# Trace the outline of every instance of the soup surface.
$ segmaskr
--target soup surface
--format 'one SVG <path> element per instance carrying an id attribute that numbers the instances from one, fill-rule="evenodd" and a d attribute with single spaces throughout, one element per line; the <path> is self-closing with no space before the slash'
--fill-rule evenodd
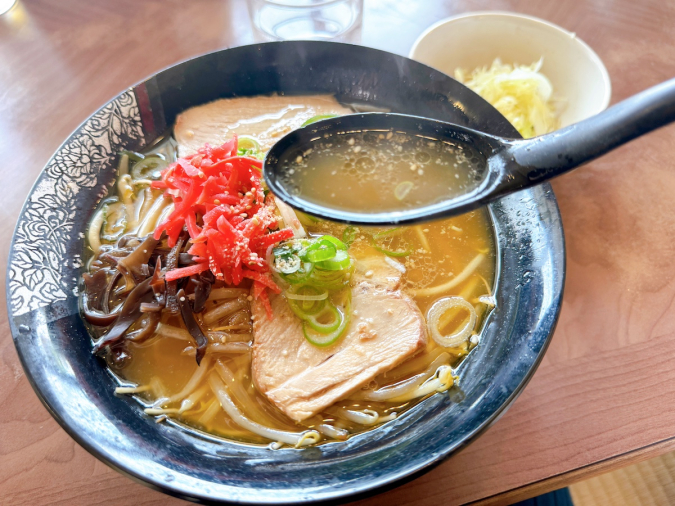
<path id="1" fill-rule="evenodd" d="M 486 165 L 484 156 L 471 146 L 457 142 L 449 142 L 392 131 L 366 131 L 339 134 L 320 138 L 300 149 L 294 147 L 280 156 L 281 184 L 292 194 L 302 196 L 305 200 L 334 209 L 359 212 L 386 212 L 421 207 L 462 196 L 477 188 L 483 180 Z"/>
<path id="2" fill-rule="evenodd" d="M 269 118 L 288 110 L 288 104 L 263 100 L 263 110 L 255 110 L 261 125 L 243 115 L 239 124 L 248 126 L 248 137 L 228 146 L 238 156 L 223 155 L 222 168 L 227 160 L 250 167 L 252 189 L 229 195 L 250 203 L 229 219 L 234 231 L 255 225 L 268 209 L 276 209 L 276 215 L 268 219 L 269 227 L 245 244 L 261 243 L 237 283 L 223 276 L 210 260 L 202 269 L 197 245 L 203 244 L 211 211 L 237 207 L 220 203 L 227 195 L 212 197 L 213 205 L 203 204 L 212 172 L 203 150 L 194 157 L 190 147 L 178 146 L 193 180 L 204 186 L 193 222 L 186 218 L 186 229 L 175 231 L 176 240 L 172 243 L 171 217 L 187 196 L 163 186 L 180 173 L 170 158 L 175 155 L 175 142 L 169 139 L 143 154 L 122 158 L 118 196 L 104 201 L 88 232 L 92 254 L 83 305 L 98 350 L 122 381 L 118 394 L 136 394 L 150 416 L 173 419 L 210 434 L 248 443 L 301 446 L 329 441 L 340 441 L 393 419 L 432 394 L 441 395 L 455 385 L 452 370 L 477 343 L 486 316 L 493 306 L 492 291 L 495 269 L 495 249 L 489 217 L 484 209 L 446 220 L 411 227 L 375 228 L 346 226 L 296 214 L 254 188 L 261 180 L 255 169 L 266 149 L 255 141 L 262 128 L 269 136 Z M 397 342 L 397 332 L 378 335 L 381 325 L 357 311 L 372 310 L 358 293 L 366 287 L 373 290 L 374 299 L 406 303 L 410 318 L 422 321 L 418 347 L 407 355 L 396 355 L 384 366 L 379 362 L 367 380 L 304 414 L 298 414 L 278 400 L 285 384 L 271 391 L 263 385 L 267 367 L 279 366 L 264 360 L 266 341 L 288 340 L 279 354 L 305 349 L 287 363 L 308 361 L 307 369 L 315 368 L 333 357 L 364 349 L 361 362 L 349 365 L 362 375 L 372 355 Z M 349 167 L 332 187 L 351 206 L 370 202 L 378 186 L 350 185 L 354 179 Z M 199 116 L 188 110 L 178 121 L 184 131 L 200 128 L 189 120 L 213 113 L 213 130 L 220 132 L 217 116 L 224 106 L 221 100 L 213 111 L 202 105 Z M 411 160 L 427 152 L 419 166 L 429 167 L 431 152 L 449 147 L 403 143 Z M 107 288 L 102 302 L 94 296 L 93 277 L 99 270 Z M 387 277 L 388 286 L 377 285 L 377 265 L 387 265 L 397 278 Z M 115 341 L 106 341 L 126 315 L 135 320 Z M 460 181 L 470 181 L 471 162 L 466 160 L 455 169 Z M 145 263 L 127 273 L 124 259 L 143 253 Z M 280 294 L 261 288 L 261 272 L 280 287 Z M 323 101 L 323 113 L 344 113 L 340 105 Z M 285 250 L 302 259 L 301 268 L 290 266 Z M 300 317 L 306 334 L 288 331 Z M 134 314 L 129 303 L 134 293 L 142 294 Z M 155 292 L 130 290 L 128 283 L 139 289 L 149 282 Z M 384 320 L 400 317 L 383 306 Z M 220 220 L 210 236 L 230 226 Z M 218 179 L 224 185 L 233 180 L 232 171 Z M 119 311 L 123 313 L 114 320 L 100 313 Z M 293 119 L 288 127 L 296 128 L 307 118 Z M 231 109 L 241 110 L 239 99 L 231 99 Z M 265 296 L 270 298 L 272 314 L 266 314 Z M 278 321 L 279 333 L 267 335 Z M 273 240 L 280 232 L 290 239 Z M 306 331 L 311 322 L 320 331 Z M 327 188 L 319 177 L 314 184 Z M 371 174 L 383 171 L 380 163 Z"/>

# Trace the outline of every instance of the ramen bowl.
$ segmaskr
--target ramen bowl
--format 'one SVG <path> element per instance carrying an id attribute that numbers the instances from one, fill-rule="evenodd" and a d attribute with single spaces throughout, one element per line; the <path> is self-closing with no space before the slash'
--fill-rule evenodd
<path id="1" fill-rule="evenodd" d="M 328 42 L 275 42 L 223 50 L 178 64 L 125 91 L 94 113 L 66 140 L 45 167 L 27 199 L 16 228 L 9 258 L 7 293 L 11 329 L 22 364 L 38 396 L 63 428 L 83 447 L 115 469 L 161 491 L 194 501 L 257 504 L 296 504 L 330 500 L 340 501 L 377 492 L 418 474 L 472 441 L 498 418 L 526 385 L 544 354 L 559 313 L 564 279 L 564 240 L 558 208 L 550 186 L 544 185 L 501 200 L 489 206 L 497 247 L 496 307 L 485 323 L 479 346 L 458 366 L 459 386 L 446 395 L 433 395 L 390 423 L 344 441 L 303 449 L 281 449 L 231 442 L 189 429 L 175 422 L 159 423 L 144 414 L 135 398 L 113 394 L 118 381 L 92 353 L 92 343 L 80 313 L 77 288 L 82 272 L 86 226 L 98 204 L 116 178 L 117 153 L 122 149 L 137 151 L 164 134 L 182 110 L 220 98 L 272 94 L 332 94 L 340 101 L 450 121 L 498 135 L 517 137 L 517 133 L 505 119 L 477 95 L 440 72 L 403 57 L 368 48 Z"/>

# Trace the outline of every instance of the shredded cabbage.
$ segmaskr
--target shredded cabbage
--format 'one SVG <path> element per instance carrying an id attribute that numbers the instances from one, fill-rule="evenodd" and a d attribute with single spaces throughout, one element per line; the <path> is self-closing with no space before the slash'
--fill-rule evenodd
<path id="1" fill-rule="evenodd" d="M 529 138 L 551 132 L 559 127 L 558 113 L 551 83 L 540 71 L 543 62 L 543 58 L 529 66 L 524 66 L 504 64 L 497 57 L 489 68 L 485 67 L 474 69 L 469 76 L 464 69 L 457 68 L 454 73 L 454 78 L 463 83 L 490 103 L 511 122 L 524 138 Z"/>

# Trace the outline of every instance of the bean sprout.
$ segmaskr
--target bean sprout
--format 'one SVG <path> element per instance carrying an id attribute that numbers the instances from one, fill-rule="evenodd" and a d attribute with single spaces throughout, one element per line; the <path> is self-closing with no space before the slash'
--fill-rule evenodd
<path id="1" fill-rule="evenodd" d="M 439 367 L 448 364 L 450 356 L 446 351 L 440 355 L 428 366 L 426 370 L 396 385 L 377 390 L 363 391 L 359 392 L 351 398 L 361 400 L 359 399 L 374 401 L 390 401 L 391 399 L 398 398 L 416 390 L 425 382 L 437 373 Z"/>
<path id="2" fill-rule="evenodd" d="M 271 440 L 276 441 L 298 447 L 309 446 L 317 443 L 321 440 L 321 436 L 318 431 L 314 430 L 307 431 L 300 433 L 278 430 L 264 426 L 244 416 L 244 415 L 234 403 L 228 394 L 227 388 L 225 384 L 216 373 L 212 373 L 208 379 L 209 384 L 223 409 L 237 425 L 249 431 Z"/>
<path id="3" fill-rule="evenodd" d="M 437 370 L 433 377 L 416 389 L 400 396 L 391 398 L 387 401 L 392 402 L 405 402 L 437 392 L 444 392 L 453 386 L 455 379 L 452 374 L 452 368 L 446 365 L 442 365 Z"/>

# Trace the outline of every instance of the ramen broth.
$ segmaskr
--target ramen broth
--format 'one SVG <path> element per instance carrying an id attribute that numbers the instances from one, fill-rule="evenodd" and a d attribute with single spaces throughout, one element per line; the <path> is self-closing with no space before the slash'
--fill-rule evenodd
<path id="1" fill-rule="evenodd" d="M 370 213 L 395 211 L 426 206 L 465 195 L 478 187 L 483 180 L 486 164 L 484 156 L 468 144 L 439 140 L 397 132 L 366 131 L 321 137 L 301 149 L 293 148 L 282 154 L 279 161 L 281 183 L 291 194 L 300 196 L 307 201 L 327 207 L 346 211 Z"/>
<path id="2" fill-rule="evenodd" d="M 386 236 L 376 242 L 377 247 L 392 252 L 411 252 L 408 256 L 396 258 L 406 267 L 403 289 L 409 293 L 425 315 L 434 301 L 442 297 L 457 295 L 463 297 L 478 309 L 479 317 L 476 328 L 480 332 L 484 316 L 490 305 L 481 303 L 480 298 L 491 294 L 494 279 L 495 251 L 488 213 L 482 209 L 453 218 L 417 226 L 401 227 L 399 233 Z M 153 340 L 143 345 L 130 344 L 131 360 L 120 373 L 124 379 L 139 385 L 150 385 L 151 389 L 141 394 L 148 402 L 173 395 L 181 390 L 198 369 L 193 356 L 181 353 L 191 342 L 182 339 L 165 338 Z M 220 409 L 209 410 L 217 401 L 209 391 L 201 401 L 198 408 L 174 416 L 179 420 L 195 428 L 230 439 L 246 442 L 265 443 L 266 439 L 240 428 Z M 267 420 L 267 424 L 281 430 L 298 431 L 298 425 L 283 414 L 256 390 L 252 380 L 249 354 L 243 354 L 229 359 L 227 364 Z M 420 402 L 421 398 L 405 403 L 373 402 L 345 400 L 337 403 L 339 407 L 357 410 L 370 409 L 385 417 L 393 412 L 399 413 Z M 359 227 L 352 230 L 356 236 L 348 252 L 357 259 L 374 253 L 372 236 L 384 230 Z M 397 384 L 419 372 L 420 367 L 407 371 L 409 361 L 375 379 L 379 387 L 389 384 Z M 342 237 L 346 227 L 332 222 L 318 221 L 305 228 L 314 236 L 326 234 Z M 479 256 L 483 259 L 477 269 L 463 282 L 447 290 L 433 291 L 434 287 L 456 277 Z M 425 356 L 432 357 L 446 350 L 450 354 L 452 364 L 456 365 L 475 343 L 467 347 L 443 350 L 430 338 Z M 334 423 L 334 418 L 327 412 L 304 421 L 303 426 L 310 429 L 322 423 Z M 349 425 L 343 422 L 340 426 L 354 434 L 373 428 L 353 423 Z M 182 326 L 178 317 L 168 318 L 164 315 L 162 321 L 173 326 Z M 224 322 L 202 326 L 208 331 L 222 327 Z M 449 322 L 449 326 L 459 324 L 465 315 L 457 314 L 457 322 Z M 216 306 L 220 301 L 211 301 L 210 306 Z"/>
<path id="3" fill-rule="evenodd" d="M 161 321 L 150 337 L 140 343 L 129 337 L 118 350 L 103 355 L 123 386 L 116 392 L 135 395 L 145 404 L 146 413 L 162 421 L 168 417 L 210 434 L 245 443 L 268 444 L 280 440 L 245 428 L 227 413 L 212 384 L 221 380 L 235 406 L 249 419 L 265 427 L 294 434 L 315 429 L 322 434 L 322 442 L 342 440 L 391 420 L 435 393 L 436 389 L 407 400 L 363 400 L 372 393 L 405 384 L 407 380 L 427 374 L 424 385 L 438 380 L 441 368 L 455 367 L 477 343 L 487 315 L 494 305 L 492 290 L 495 274 L 495 245 L 488 211 L 481 209 L 463 215 L 420 225 L 391 228 L 354 227 L 297 215 L 303 226 L 296 229 L 312 238 L 329 235 L 348 244 L 348 253 L 358 271 L 359 261 L 376 255 L 403 273 L 400 289 L 416 303 L 425 319 L 435 304 L 450 297 L 463 299 L 477 319 L 469 337 L 456 347 L 444 348 L 429 336 L 427 347 L 316 415 L 299 422 L 293 421 L 256 388 L 251 366 L 253 334 L 250 304 L 252 299 L 251 281 L 245 278 L 235 289 L 216 279 L 203 310 L 192 315 L 212 346 L 230 346 L 228 353 L 207 352 L 199 366 L 195 359 L 195 342 L 180 312 L 161 310 Z M 298 173 L 288 175 L 301 191 L 316 195 L 321 202 L 356 211 L 372 211 L 427 204 L 474 187 L 480 180 L 479 161 L 468 148 L 435 140 L 368 132 L 325 141 L 297 160 Z M 90 274 L 106 266 L 100 259 L 115 252 L 126 234 L 143 239 L 171 212 L 171 199 L 159 189 L 148 188 L 147 174 L 138 168 L 148 160 L 133 163 L 122 157 L 119 196 L 103 201 L 88 230 L 89 243 L 94 253 L 87 267 Z M 446 337 L 471 320 L 463 309 L 448 309 L 435 328 Z M 175 155 L 174 142 L 170 140 L 146 152 L 145 157 L 162 156 L 167 164 Z M 244 156 L 264 158 L 264 148 L 252 141 L 260 133 L 252 123 Z M 116 263 L 108 264 L 110 284 L 121 297 L 126 295 L 123 278 L 114 272 Z M 123 218 L 135 210 L 137 229 L 129 229 Z M 414 185 L 398 200 L 396 187 L 407 181 Z M 291 222 L 279 207 L 280 228 L 291 226 Z M 109 328 L 90 326 L 94 338 L 100 338 Z M 123 298 L 110 300 L 110 308 L 122 306 Z M 129 328 L 129 334 L 139 333 L 139 320 Z M 238 309 L 215 315 L 229 305 Z M 188 239 L 181 256 L 185 256 L 192 242 Z M 159 241 L 158 249 L 167 251 L 166 242 Z M 185 122 L 180 128 L 189 129 L 195 127 Z M 136 193 L 124 196 L 127 187 Z M 256 113 L 274 114 L 272 109 Z M 452 381 L 438 391 L 445 392 Z M 155 304 L 148 297 L 146 306 Z M 111 239 L 104 234 L 119 234 Z M 346 411 L 360 416 L 345 416 Z M 121 216 L 119 224 L 112 219 Z"/>

